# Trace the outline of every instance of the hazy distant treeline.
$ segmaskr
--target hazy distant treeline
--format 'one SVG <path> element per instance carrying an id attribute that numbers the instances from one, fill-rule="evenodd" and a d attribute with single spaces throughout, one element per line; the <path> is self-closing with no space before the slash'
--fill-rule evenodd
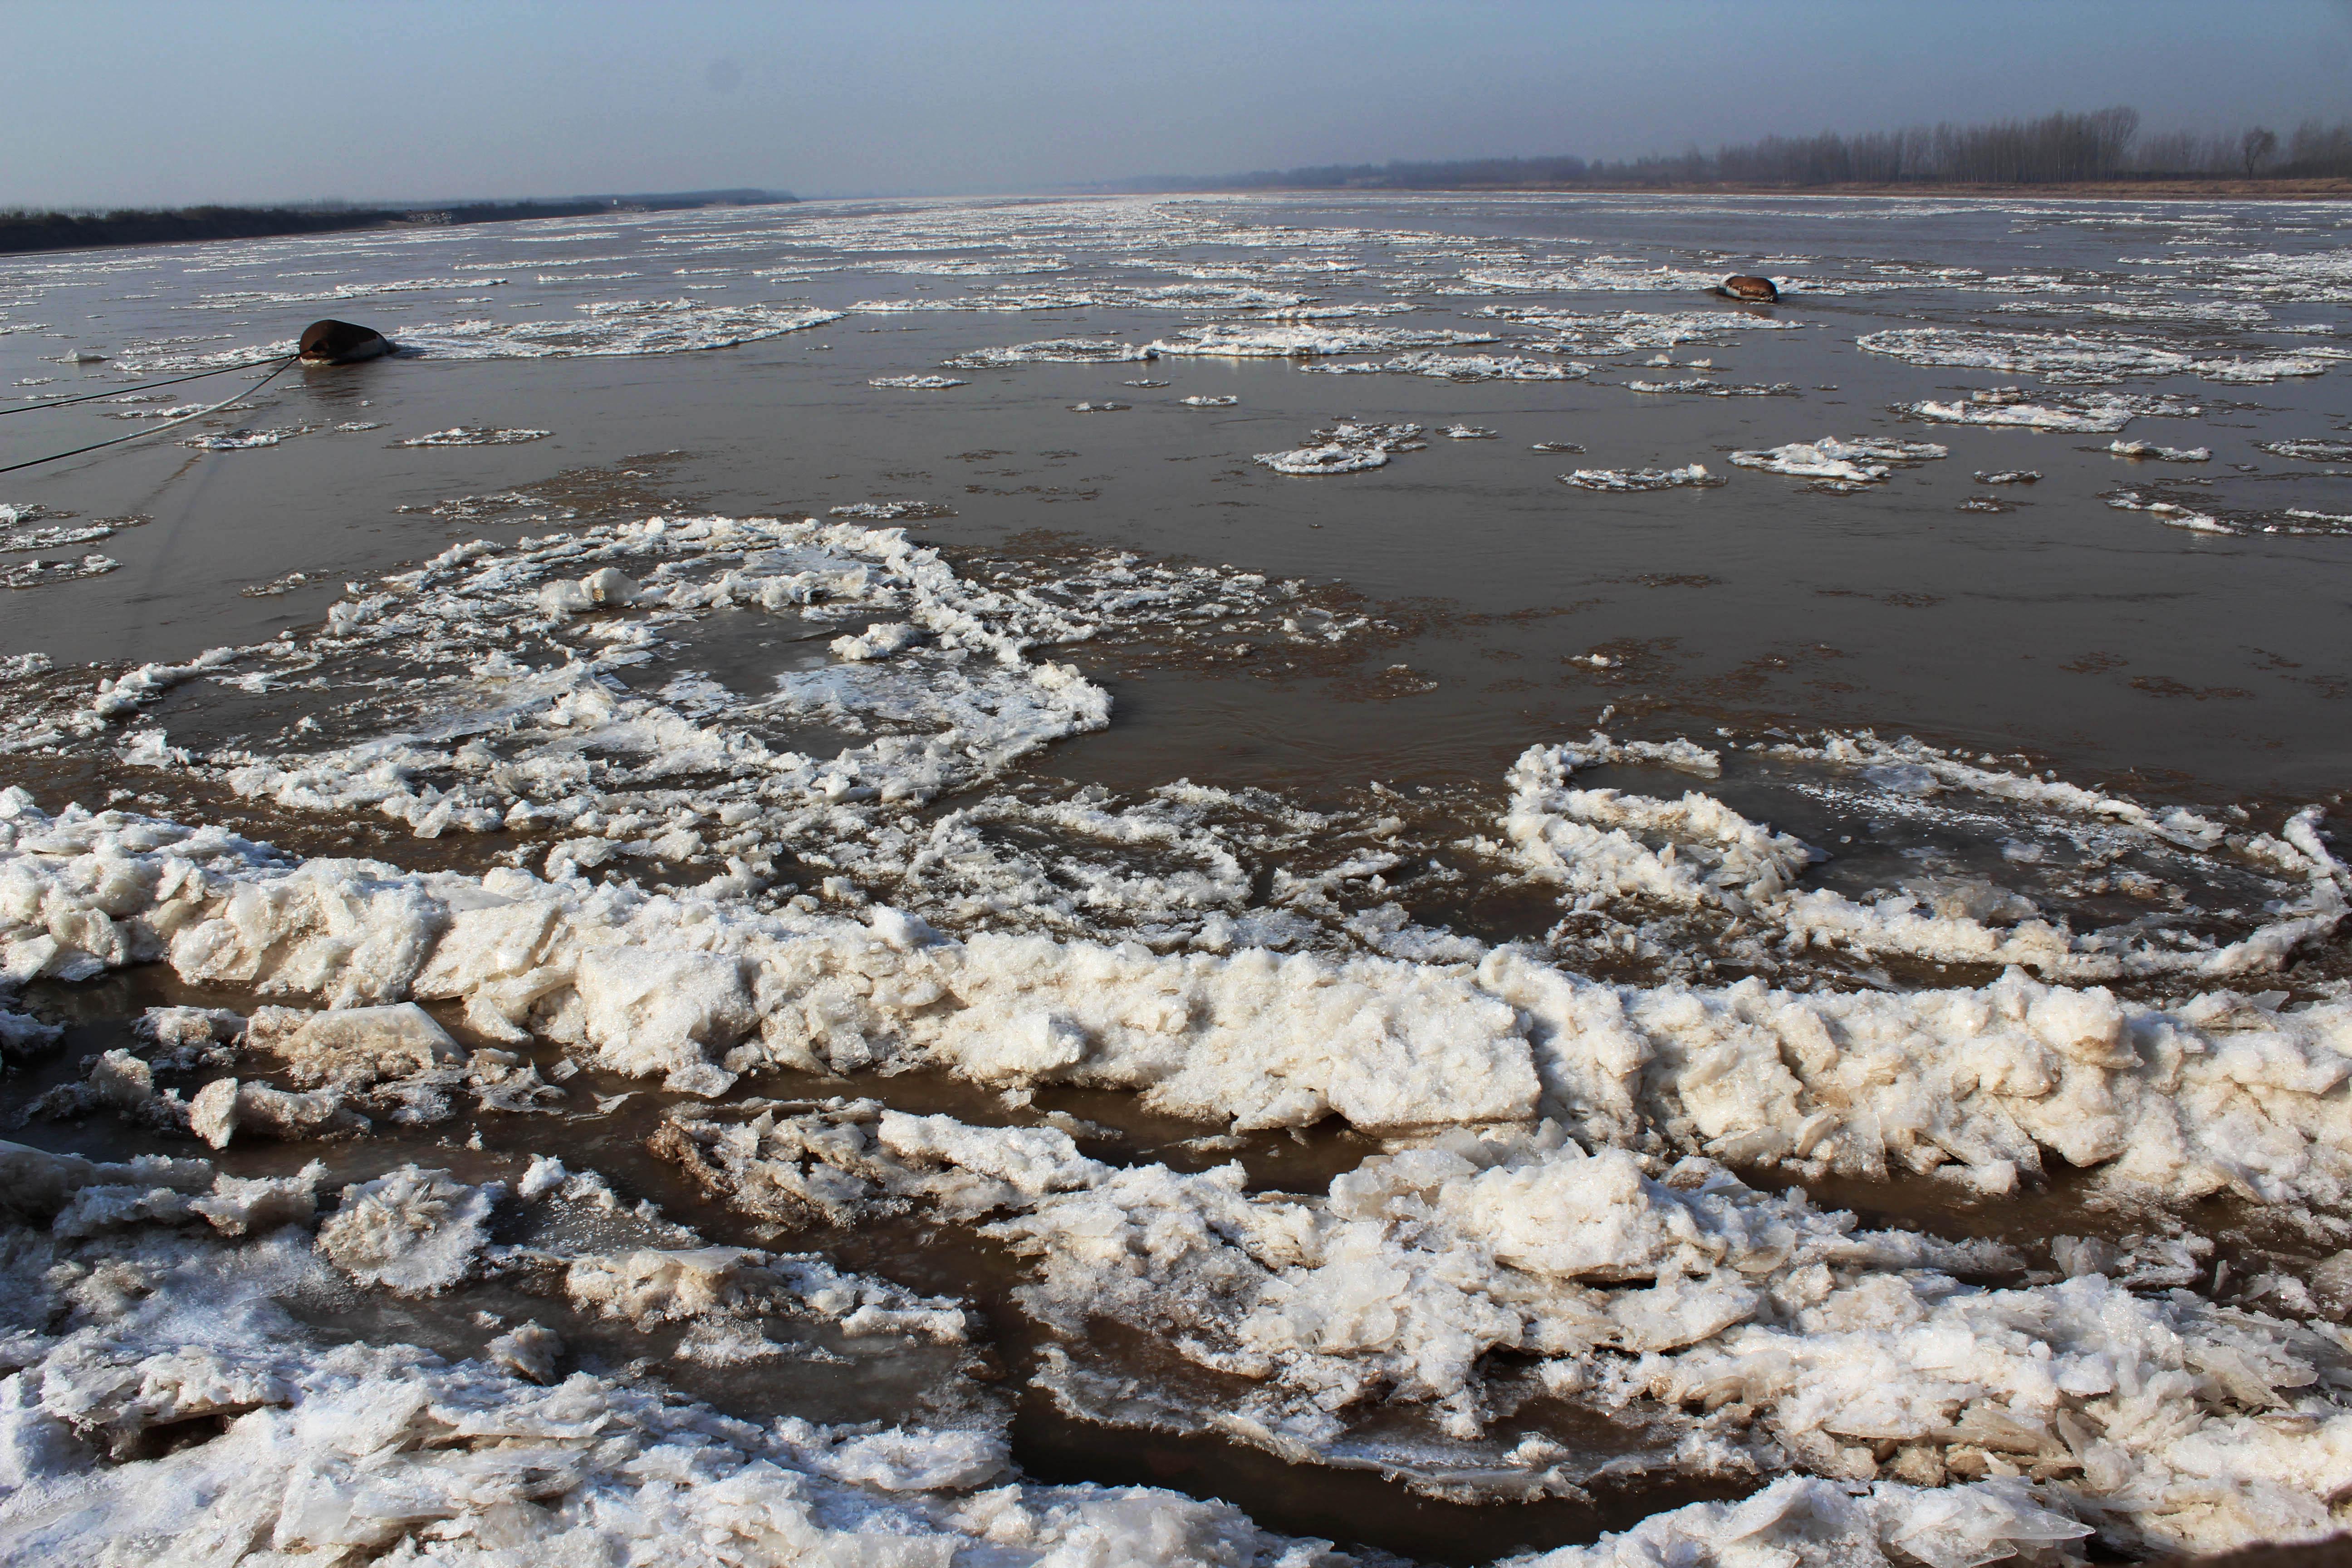
<path id="1" fill-rule="evenodd" d="M 1206 182 L 1223 186 L 1441 188 L 1524 185 L 1645 186 L 1717 184 L 1785 186 L 1906 183 L 2021 184 L 2190 178 L 2301 178 L 2352 176 L 2352 123 L 2305 122 L 2284 135 L 2262 126 L 2226 134 L 2175 132 L 2141 136 L 2137 110 L 2117 106 L 2088 113 L 2058 112 L 2037 119 L 1961 125 L 1948 123 L 1852 135 L 1826 132 L 1811 137 L 1771 137 L 1717 149 L 1612 162 L 1570 156 L 1329 166 L 1260 172 Z M 1202 181 L 1148 181 L 1151 187 L 1178 188 Z"/>
<path id="2" fill-rule="evenodd" d="M 181 240 L 263 237 L 384 227 L 429 226 L 677 208 L 793 201 L 789 194 L 736 190 L 561 200 L 463 204 L 427 209 L 388 209 L 325 203 L 296 207 L 198 206 L 168 210 L 120 209 L 107 212 L 0 211 L 0 254 Z"/>

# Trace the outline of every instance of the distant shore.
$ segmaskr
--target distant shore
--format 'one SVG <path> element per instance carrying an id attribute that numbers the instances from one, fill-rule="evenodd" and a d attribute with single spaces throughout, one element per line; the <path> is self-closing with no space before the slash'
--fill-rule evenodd
<path id="1" fill-rule="evenodd" d="M 121 210 L 101 214 L 0 212 L 0 254 L 24 254 L 145 244 L 268 237 L 383 229 L 407 229 L 640 212 L 793 203 L 797 199 L 787 193 L 741 190 L 571 198 L 559 200 L 462 204 L 420 208 L 358 207 L 252 207 L 201 206 L 164 211 Z"/>
<path id="2" fill-rule="evenodd" d="M 2028 184 L 1863 183 L 1793 185 L 1728 183 L 1601 184 L 1535 182 L 1426 184 L 1352 184 L 1344 185 L 1209 184 L 1129 193 L 1150 195 L 1302 195 L 1540 194 L 1601 195 L 1869 196 L 1926 198 L 2109 199 L 2158 202 L 2189 199 L 2352 201 L 2352 178 L 2275 179 L 2217 178 Z"/>

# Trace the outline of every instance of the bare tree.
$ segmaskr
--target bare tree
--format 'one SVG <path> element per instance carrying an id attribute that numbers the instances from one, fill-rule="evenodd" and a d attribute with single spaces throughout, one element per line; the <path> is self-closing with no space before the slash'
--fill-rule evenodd
<path id="1" fill-rule="evenodd" d="M 1645 188 L 1710 183 L 1791 187 L 1941 182 L 1990 184 L 2029 184 L 2131 179 L 2157 180 L 2243 174 L 2300 178 L 2352 176 L 2352 122 L 2305 121 L 2286 138 L 2263 127 L 2242 132 L 2169 131 L 2142 136 L 2137 113 L 2126 105 L 2087 112 L 2058 112 L 2033 120 L 1910 127 L 1874 133 L 1780 136 L 1668 155 L 1593 162 L 1571 156 L 1339 165 L 1226 176 L 1232 184 L 1310 187 L 1475 188 L 1480 186 L 1561 186 Z M 1170 180 L 1169 188 L 1189 188 L 1187 182 Z"/>
<path id="2" fill-rule="evenodd" d="M 2352 174 L 2352 123 L 2339 123 L 2331 127 L 2315 121 L 2307 121 L 2296 128 L 2288 145 L 2285 166 L 2279 173 L 2298 177 L 2342 176 Z"/>
<path id="3" fill-rule="evenodd" d="M 2279 140 L 2275 132 L 2266 128 L 2256 127 L 2246 131 L 2242 138 L 2240 147 L 2246 176 L 2252 179 L 2259 166 L 2270 161 L 2277 152 Z"/>

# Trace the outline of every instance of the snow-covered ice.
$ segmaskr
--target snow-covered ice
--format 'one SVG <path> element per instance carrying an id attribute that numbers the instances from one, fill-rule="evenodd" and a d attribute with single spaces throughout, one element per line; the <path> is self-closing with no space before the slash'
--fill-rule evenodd
<path id="1" fill-rule="evenodd" d="M 1711 488 L 1726 482 L 1718 476 L 1711 475 L 1704 464 L 1692 464 L 1675 468 L 1605 469 L 1581 468 L 1559 477 L 1561 482 L 1577 488 L 1603 491 L 1639 491 L 1682 488 Z"/>
<path id="2" fill-rule="evenodd" d="M 1422 426 L 1408 423 L 1387 424 L 1372 422 L 1343 421 L 1312 433 L 1315 445 L 1289 450 L 1256 455 L 1255 460 L 1281 473 L 1295 475 L 1321 475 L 1356 472 L 1385 466 L 1392 454 L 1419 449 L 1424 446 Z"/>
<path id="3" fill-rule="evenodd" d="M 1869 437 L 1843 439 L 1828 436 L 1814 443 L 1792 443 L 1767 450 L 1740 450 L 1729 454 L 1732 464 L 1814 480 L 1827 489 L 1849 489 L 1885 480 L 1895 466 L 1948 457 L 1949 448 L 1937 444 Z"/>
<path id="4" fill-rule="evenodd" d="M 547 430 L 468 426 L 457 426 L 398 440 L 394 445 L 406 447 L 495 446 L 518 444 L 544 438 L 553 433 Z"/>

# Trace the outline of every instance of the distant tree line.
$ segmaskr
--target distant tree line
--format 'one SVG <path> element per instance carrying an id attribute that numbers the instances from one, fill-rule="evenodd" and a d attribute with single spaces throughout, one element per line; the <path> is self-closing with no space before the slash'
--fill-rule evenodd
<path id="1" fill-rule="evenodd" d="M 2222 135 L 2179 132 L 2141 136 L 2137 110 L 2119 106 L 2085 113 L 2057 112 L 2036 119 L 1960 125 L 1948 123 L 1852 135 L 1775 136 L 1707 151 L 1610 162 L 1570 156 L 1338 165 L 1253 173 L 1204 182 L 1171 179 L 1139 182 L 1144 188 L 1228 187 L 1340 188 L 1454 188 L 1527 186 L 1645 187 L 1705 184 L 1802 187 L 1857 184 L 2043 184 L 2207 178 L 2352 178 L 2352 123 L 2305 122 L 2284 137 L 2263 126 Z"/>
<path id="2" fill-rule="evenodd" d="M 334 202 L 284 207 L 197 206 L 167 210 L 122 209 L 102 212 L 0 210 L 0 254 L 181 240 L 263 237 L 373 228 L 453 225 L 586 216 L 620 211 L 641 211 L 793 201 L 790 195 L 748 189 L 541 201 L 465 203 L 425 209 L 375 208 Z"/>

